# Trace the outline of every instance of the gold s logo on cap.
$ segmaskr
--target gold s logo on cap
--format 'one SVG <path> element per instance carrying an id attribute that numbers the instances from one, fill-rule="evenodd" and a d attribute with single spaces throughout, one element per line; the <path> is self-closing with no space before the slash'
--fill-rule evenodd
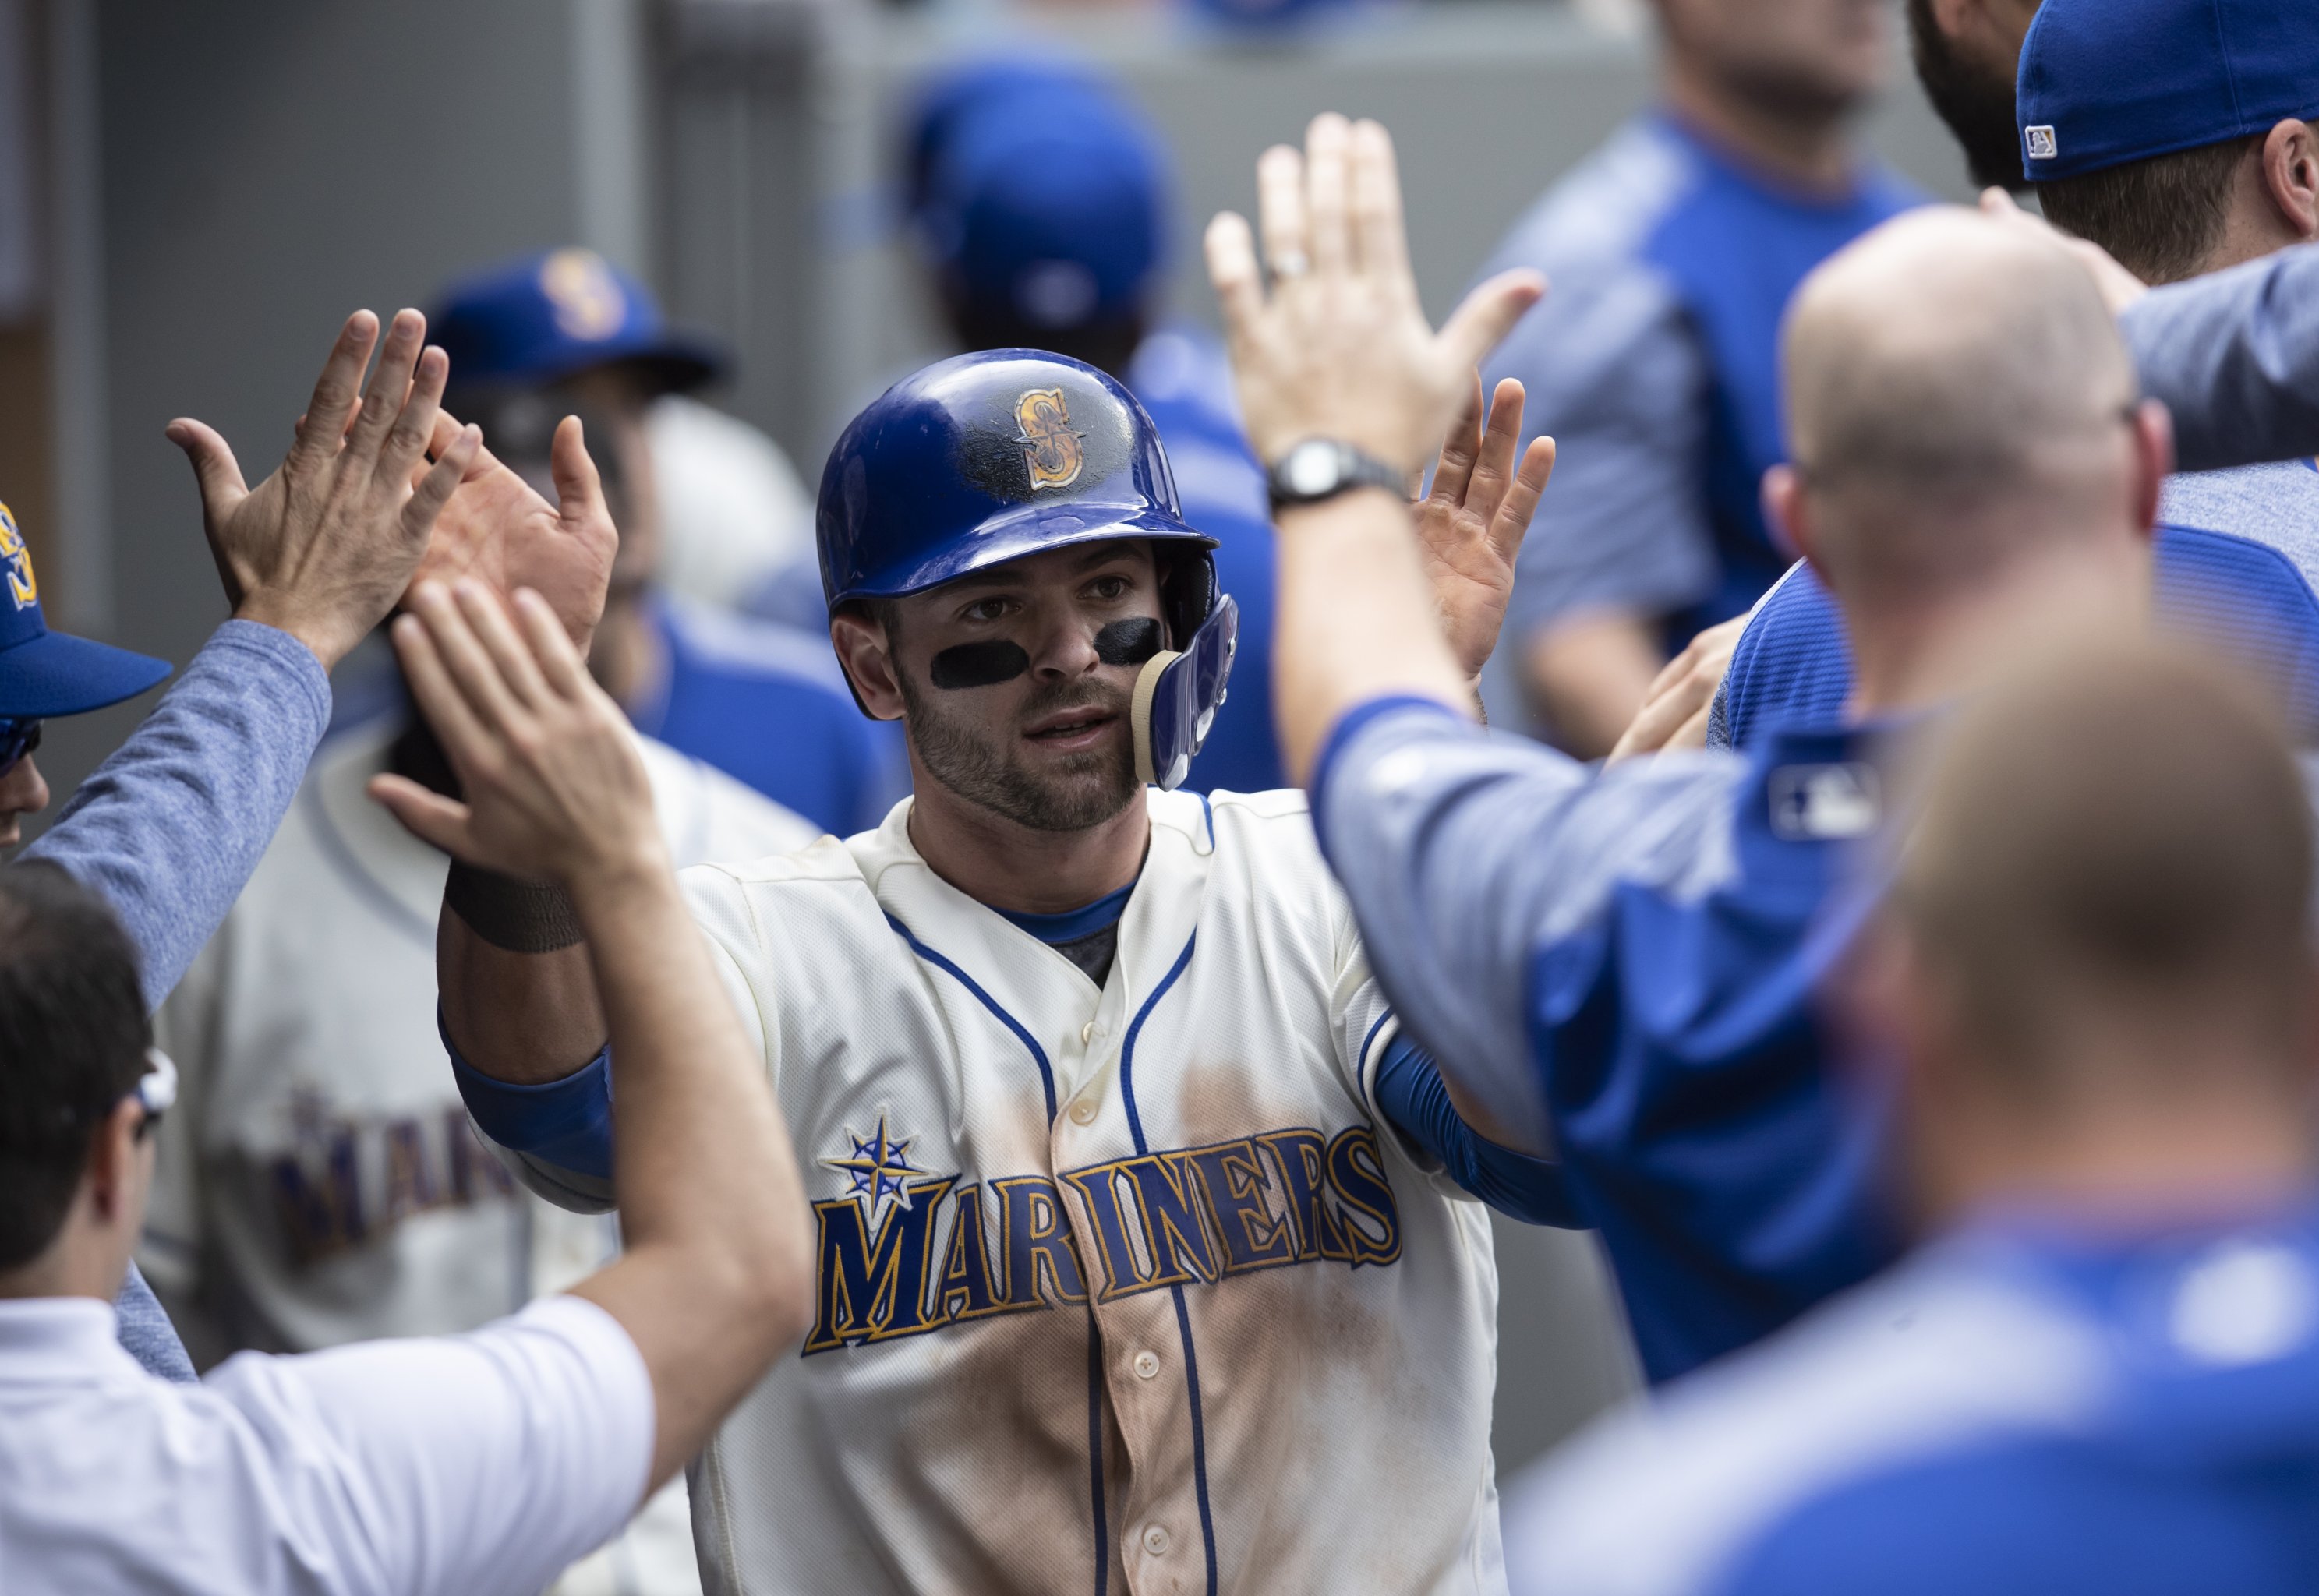
<path id="1" fill-rule="evenodd" d="M 1084 433 L 1072 429 L 1062 387 L 1027 391 L 1017 399 L 1014 412 L 1021 430 L 1014 441 L 1023 446 L 1033 491 L 1069 486 L 1079 478 L 1085 464 Z"/>
<path id="2" fill-rule="evenodd" d="M 2051 160 L 2058 158 L 2058 144 L 2055 128 L 2050 125 L 2026 127 L 2025 133 L 2028 158 L 2032 160 Z"/>
<path id="3" fill-rule="evenodd" d="M 550 255 L 541 266 L 538 280 L 540 290 L 552 303 L 556 327 L 568 337 L 591 341 L 607 339 L 618 330 L 625 318 L 626 300 L 608 265 L 591 250 L 568 248 Z"/>
<path id="4" fill-rule="evenodd" d="M 6 586 L 18 611 L 38 603 L 38 587 L 27 546 L 12 513 L 5 504 L 0 504 L 0 573 L 5 573 Z"/>

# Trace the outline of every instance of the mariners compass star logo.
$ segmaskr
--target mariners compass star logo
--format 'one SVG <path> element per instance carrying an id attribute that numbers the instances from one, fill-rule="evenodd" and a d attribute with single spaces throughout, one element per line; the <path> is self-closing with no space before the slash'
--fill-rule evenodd
<path id="1" fill-rule="evenodd" d="M 1027 391 L 1017 399 L 1014 413 L 1021 430 L 1015 441 L 1024 448 L 1033 490 L 1069 487 L 1078 480 L 1085 465 L 1084 434 L 1072 428 L 1062 387 Z"/>
<path id="2" fill-rule="evenodd" d="M 855 1135 L 848 1125 L 844 1134 L 853 1150 L 851 1157 L 822 1159 L 825 1165 L 850 1175 L 848 1195 L 869 1195 L 873 1212 L 890 1195 L 907 1211 L 911 1205 L 907 1179 L 926 1172 L 908 1160 L 907 1154 L 916 1139 L 895 1140 L 889 1133 L 887 1114 L 880 1113 L 874 1133 L 866 1138 Z"/>

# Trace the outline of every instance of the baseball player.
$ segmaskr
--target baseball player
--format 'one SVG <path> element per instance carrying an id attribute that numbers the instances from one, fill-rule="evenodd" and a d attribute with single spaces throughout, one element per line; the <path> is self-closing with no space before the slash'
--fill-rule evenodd
<path id="1" fill-rule="evenodd" d="M 1197 796 L 1176 790 L 1226 684 L 1236 615 L 1214 582 L 1208 540 L 1180 518 L 1163 449 L 1123 387 L 1076 360 L 1015 349 L 943 361 L 890 389 L 851 424 L 826 463 L 817 526 L 834 644 L 866 709 L 907 729 L 916 789 L 877 830 L 789 855 L 690 871 L 690 901 L 808 1159 L 820 1284 L 814 1328 L 698 1461 L 691 1482 L 708 1589 L 835 1591 L 1496 1591 L 1502 1587 L 1489 1437 L 1495 1280 L 1480 1195 L 1529 1220 L 1566 1221 L 1556 1166 L 1467 1125 L 1378 992 L 1296 794 Z M 475 1119 L 551 1197 L 601 1203 L 611 1150 L 600 1133 L 606 1062 L 578 945 L 554 900 L 512 888 L 466 897 L 440 930 L 445 1030 Z M 1487 527 L 1517 539 L 1546 478 L 1543 459 L 1517 473 L 1509 408 L 1481 439 L 1478 400 L 1425 521 L 1443 542 Z M 1454 578 L 1439 592 L 1466 659 L 1485 658 L 1496 618 Z M 457 662 L 473 699 L 514 690 L 480 653 Z M 1325 498 L 1368 468 L 1348 461 L 1292 490 Z"/>
<path id="2" fill-rule="evenodd" d="M 1851 0 L 1650 0 L 1661 40 L 1658 101 L 1549 189 L 1502 240 L 1484 271 L 1531 266 L 1548 276 L 1555 289 L 1492 360 L 1491 375 L 1520 378 L 1529 393 L 1531 428 L 1559 438 L 1566 456 L 1538 533 L 1526 546 L 1491 707 L 1500 725 L 1521 724 L 1526 706 L 1558 745 L 1584 758 L 1608 753 L 1664 663 L 1700 630 L 1746 612 L 1790 564 L 1759 505 L 1761 474 L 1782 457 L 1777 348 L 1782 312 L 1805 274 L 1844 245 L 1926 197 L 1859 146 L 1857 122 L 1891 67 L 1888 8 Z"/>
<path id="3" fill-rule="evenodd" d="M 1216 717 L 1191 786 L 1202 790 L 1261 791 L 1286 784 L 1269 710 L 1273 554 L 1264 476 L 1241 436 L 1228 367 L 1214 334 L 1162 315 L 1174 209 L 1167 144 L 1122 86 L 1080 66 L 1007 58 L 950 68 L 922 85 L 907 133 L 904 185 L 919 254 L 959 347 L 967 351 L 1029 346 L 1072 356 L 1121 378 L 1161 435 L 1186 518 L 1215 541 L 1218 580 L 1239 605 L 1242 645 L 1235 667 L 1240 690 Z"/>
<path id="4" fill-rule="evenodd" d="M 649 290 L 592 252 L 567 248 L 504 264 L 450 285 L 435 325 L 454 372 L 446 408 L 481 426 L 501 458 L 545 483 L 552 430 L 567 412 L 588 417 L 607 496 L 622 533 L 608 594 L 589 654 L 590 668 L 643 732 L 744 782 L 788 809 L 842 834 L 874 822 L 890 805 L 900 784 L 900 752 L 889 728 L 862 722 L 816 634 L 753 620 L 662 591 L 654 580 L 663 544 L 655 468 L 645 421 L 653 400 L 699 386 L 722 369 L 719 352 L 666 326 Z"/>

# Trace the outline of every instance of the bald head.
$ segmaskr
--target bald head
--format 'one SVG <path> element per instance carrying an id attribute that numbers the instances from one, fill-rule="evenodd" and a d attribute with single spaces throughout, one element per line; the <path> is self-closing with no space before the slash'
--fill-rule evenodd
<path id="1" fill-rule="evenodd" d="M 2030 519 L 2057 537 L 2098 530 L 2124 518 L 2133 497 L 2134 441 L 2125 421 L 2138 392 L 2132 362 L 2090 277 L 2057 240 L 1961 209 L 1941 206 L 1912 213 L 1872 232 L 1822 266 L 1800 290 L 1784 333 L 1784 377 L 1791 454 L 1805 491 L 1816 499 L 1821 535 L 1813 552 L 1837 586 L 1883 580 L 1921 582 L 1980 573 L 2022 545 L 2017 523 Z M 1976 526 L 2004 524 L 2001 541 L 1976 539 Z"/>

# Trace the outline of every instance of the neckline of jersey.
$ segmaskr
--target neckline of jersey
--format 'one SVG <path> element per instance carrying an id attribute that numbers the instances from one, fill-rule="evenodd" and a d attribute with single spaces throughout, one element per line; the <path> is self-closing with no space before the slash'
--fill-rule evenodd
<path id="1" fill-rule="evenodd" d="M 1077 909 L 1053 914 L 1033 914 L 998 909 L 994 911 L 1032 936 L 1051 946 L 1079 941 L 1112 926 L 1121 918 L 1136 885 L 1132 883 Z"/>

